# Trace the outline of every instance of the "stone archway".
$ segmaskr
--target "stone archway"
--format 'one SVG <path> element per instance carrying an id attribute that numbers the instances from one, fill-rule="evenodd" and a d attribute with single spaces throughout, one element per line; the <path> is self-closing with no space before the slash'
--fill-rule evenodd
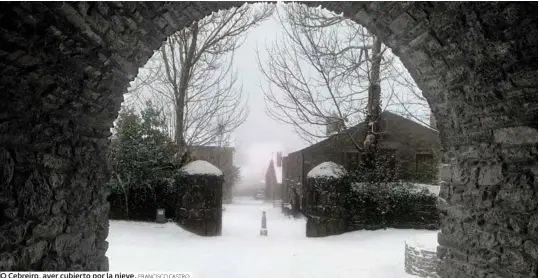
<path id="1" fill-rule="evenodd" d="M 0 4 L 0 184 L 0 269 L 27 270 L 107 270 L 109 265 L 106 257 L 108 228 L 106 194 L 102 185 L 107 182 L 106 149 L 109 130 L 117 114 L 128 84 L 168 35 L 215 11 L 243 4 L 235 2 L 183 2 L 167 3 L 145 2 L 14 3 L 4 2 Z M 443 186 L 441 191 L 443 215 L 439 254 L 445 256 L 440 271 L 441 277 L 526 277 L 537 272 L 537 19 L 537 3 L 491 2 L 464 3 L 390 2 L 310 2 L 306 5 L 324 7 L 353 19 L 372 31 L 399 56 L 424 93 L 437 119 L 444 152 Z"/>

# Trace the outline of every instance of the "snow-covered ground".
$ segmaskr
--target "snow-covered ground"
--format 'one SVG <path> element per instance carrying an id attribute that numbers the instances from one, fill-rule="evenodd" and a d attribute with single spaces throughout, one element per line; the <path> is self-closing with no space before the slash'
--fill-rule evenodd
<path id="1" fill-rule="evenodd" d="M 177 271 L 194 272 L 194 278 L 245 278 L 249 277 L 312 278 L 323 277 L 342 278 L 354 277 L 383 278 L 418 277 L 409 275 L 404 272 L 404 241 L 411 237 L 435 235 L 435 231 L 413 230 L 360 231 L 324 238 L 305 238 L 305 219 L 293 220 L 282 215 L 279 208 L 272 208 L 273 205 L 247 199 L 235 199 L 223 213 L 223 228 L 221 237 L 200 237 L 185 231 L 173 223 L 163 224 L 118 221 L 110 221 L 109 246 L 108 252 L 110 271 L 144 271 L 167 272 Z M 262 210 L 267 210 L 268 237 L 259 236 Z"/>

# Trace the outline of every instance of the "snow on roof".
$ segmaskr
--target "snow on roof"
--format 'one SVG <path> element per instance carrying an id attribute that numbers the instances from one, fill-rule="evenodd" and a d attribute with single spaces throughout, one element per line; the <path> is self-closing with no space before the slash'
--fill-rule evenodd
<path id="1" fill-rule="evenodd" d="M 317 166 L 312 169 L 307 175 L 309 177 L 330 177 L 337 178 L 345 174 L 346 172 L 343 166 L 340 165 L 333 162 L 323 162 Z"/>
<path id="2" fill-rule="evenodd" d="M 191 175 L 216 175 L 218 176 L 223 175 L 222 171 L 210 163 L 206 161 L 202 160 L 197 160 L 189 163 L 181 168 L 181 171 Z"/>

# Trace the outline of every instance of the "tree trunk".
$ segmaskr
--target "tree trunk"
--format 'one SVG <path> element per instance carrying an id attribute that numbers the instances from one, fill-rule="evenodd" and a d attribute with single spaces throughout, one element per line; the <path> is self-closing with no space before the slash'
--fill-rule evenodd
<path id="1" fill-rule="evenodd" d="M 175 142 L 177 145 L 180 151 L 182 154 L 186 146 L 184 135 L 184 123 L 183 125 L 184 117 L 184 107 L 183 103 L 185 102 L 185 98 L 183 93 L 179 93 L 179 96 L 175 105 L 175 110 L 176 114 L 175 115 Z"/>
<path id="2" fill-rule="evenodd" d="M 125 205 L 126 213 L 126 218 L 129 219 L 129 191 L 126 185 L 120 177 L 120 175 L 116 174 L 117 180 L 119 183 L 121 187 L 123 192 Z"/>
<path id="3" fill-rule="evenodd" d="M 184 111 L 186 104 L 187 89 L 188 89 L 190 77 L 194 61 L 198 35 L 198 25 L 196 22 L 190 27 L 191 33 L 191 42 L 186 54 L 185 62 L 181 69 L 180 77 L 179 86 L 176 97 L 175 109 L 176 113 L 175 142 L 178 146 L 180 151 L 183 152 L 187 149 L 184 133 L 184 122 L 185 120 L 184 115 Z"/>
<path id="4" fill-rule="evenodd" d="M 374 37 L 372 52 L 372 64 L 369 81 L 367 113 L 366 122 L 368 123 L 365 141 L 364 142 L 364 147 L 365 151 L 363 161 L 363 167 L 370 169 L 374 169 L 376 166 L 376 161 L 378 149 L 378 143 L 380 127 L 380 123 L 379 123 L 381 111 L 380 97 L 381 91 L 380 82 L 381 52 L 381 41 L 376 37 Z"/>
<path id="5" fill-rule="evenodd" d="M 129 202 L 128 193 L 124 187 L 124 198 L 126 210 L 126 218 L 129 219 Z"/>

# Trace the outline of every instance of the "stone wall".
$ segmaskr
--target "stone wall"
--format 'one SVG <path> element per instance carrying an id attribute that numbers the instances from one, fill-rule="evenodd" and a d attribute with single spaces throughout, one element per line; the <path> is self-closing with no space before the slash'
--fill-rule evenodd
<path id="1" fill-rule="evenodd" d="M 284 189 L 286 196 L 287 201 L 292 204 L 292 213 L 296 215 L 302 210 L 301 202 L 303 198 L 303 188 L 302 184 L 303 180 L 303 158 L 301 152 L 295 152 L 288 154 L 284 160 L 285 162 L 283 165 L 283 173 L 282 180 L 285 188 Z M 286 164 L 286 170 L 284 169 Z"/>
<path id="2" fill-rule="evenodd" d="M 337 215 L 328 213 L 328 217 L 320 217 L 311 215 L 307 216 L 306 229 L 306 237 L 323 237 L 342 234 L 346 232 L 346 220 L 342 217 L 338 217 Z"/>
<path id="3" fill-rule="evenodd" d="M 431 250 L 423 248 L 419 246 L 415 246 L 409 242 L 405 242 L 405 269 L 406 273 L 422 277 L 437 278 L 441 278 L 437 273 L 437 268 L 440 264 L 440 260 L 437 255 L 436 251 Z"/>
<path id="4" fill-rule="evenodd" d="M 288 203 L 290 202 L 289 189 L 288 190 L 289 183 L 287 179 L 288 173 L 287 174 L 288 157 L 283 155 L 282 160 L 281 174 L 282 180 L 282 184 L 280 198 L 284 203 Z"/>
<path id="5" fill-rule="evenodd" d="M 223 203 L 232 203 L 232 191 L 233 183 L 232 176 L 228 175 L 234 168 L 234 156 L 235 150 L 233 147 L 215 146 L 189 146 L 189 150 L 191 151 L 193 156 L 197 159 L 203 160 L 208 162 L 214 165 L 225 173 L 225 181 L 223 185 Z"/>
<path id="6" fill-rule="evenodd" d="M 0 268 L 18 270 L 108 270 L 108 261 L 106 257 L 108 228 L 105 184 L 109 178 L 106 159 L 107 139 L 130 81 L 170 34 L 216 11 L 244 4 L 243 2 L 1 2 L 0 7 L 0 83 L 2 90 L 0 97 L 0 173 L 1 241 Z M 439 269 L 441 277 L 526 277 L 537 272 L 537 21 L 537 2 L 308 2 L 307 5 L 324 7 L 364 25 L 399 57 L 424 94 L 436 118 L 444 155 L 442 194 L 445 200 L 439 241 L 444 258 Z"/>
<path id="7" fill-rule="evenodd" d="M 347 224 L 347 212 L 343 207 L 341 201 L 344 197 L 342 192 L 346 191 L 343 187 L 349 186 L 342 177 L 317 176 L 313 177 L 309 176 L 306 180 L 304 191 L 305 200 L 304 213 L 307 218 L 306 233 L 306 237 L 322 237 L 341 234 L 346 232 Z"/>
<path id="8" fill-rule="evenodd" d="M 175 202 L 175 220 L 181 227 L 198 235 L 205 236 L 220 236 L 222 229 L 222 185 L 224 181 L 223 175 L 218 175 L 203 173 L 187 173 L 182 171 L 176 181 L 175 189 L 176 193 Z"/>
<path id="9" fill-rule="evenodd" d="M 495 133 L 496 144 L 482 144 L 476 147 L 460 147 L 457 153 L 453 147 L 450 152 L 454 157 L 445 157 L 451 163 L 443 165 L 441 177 L 443 181 L 441 187 L 440 196 L 444 200 L 438 205 L 443 215 L 442 219 L 438 253 L 443 260 L 438 272 L 444 277 L 458 277 L 457 273 L 466 273 L 471 277 L 478 277 L 491 272 L 495 265 L 497 276 L 491 277 L 537 277 L 537 130 L 525 128 L 509 128 L 502 131 L 513 133 L 511 141 L 500 137 Z M 469 268 L 470 265 L 481 265 L 485 268 Z"/>

